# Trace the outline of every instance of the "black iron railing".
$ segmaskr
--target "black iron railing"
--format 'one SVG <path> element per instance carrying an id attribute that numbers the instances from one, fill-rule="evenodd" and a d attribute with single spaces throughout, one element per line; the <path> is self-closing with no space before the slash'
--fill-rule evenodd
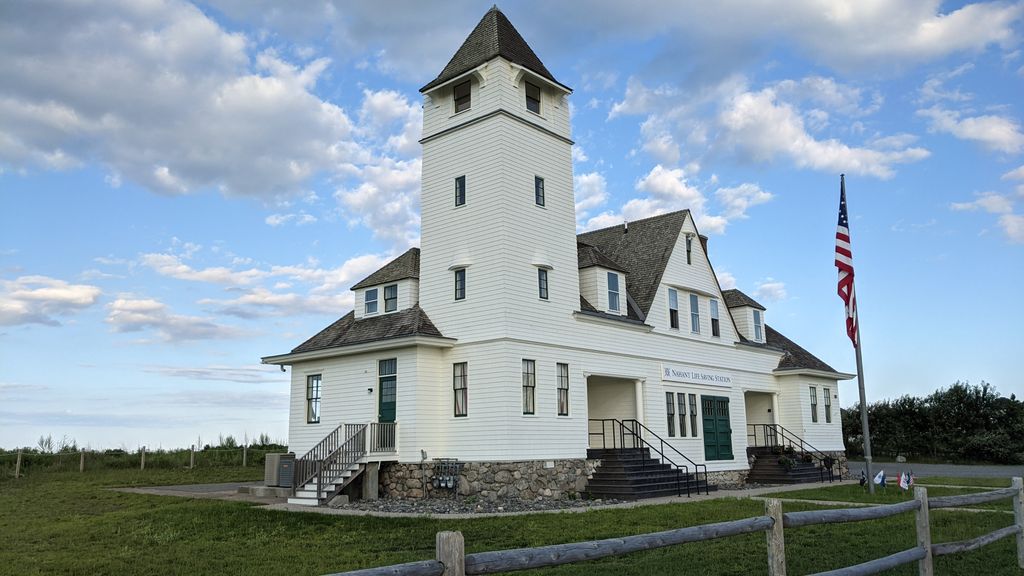
<path id="1" fill-rule="evenodd" d="M 707 466 L 695 462 L 637 420 L 631 419 L 622 421 L 615 419 L 589 419 L 588 423 L 597 423 L 601 426 L 599 432 L 588 431 L 589 437 L 600 436 L 602 449 L 637 449 L 646 448 L 658 454 L 661 461 L 671 466 L 677 473 L 677 492 L 681 496 L 684 485 L 688 498 L 691 494 L 689 481 L 683 482 L 682 478 L 689 477 L 690 465 L 694 469 L 693 477 L 696 482 L 697 493 L 700 494 L 701 480 L 701 468 L 703 468 L 703 483 L 705 493 L 709 493 Z M 687 461 L 689 465 L 678 463 L 669 456 L 669 451 L 676 460 Z"/>
<path id="2" fill-rule="evenodd" d="M 748 424 L 748 446 L 755 447 L 781 448 L 782 450 L 809 456 L 818 469 L 820 478 L 823 483 L 826 479 L 831 483 L 835 478 L 835 469 L 838 463 L 835 458 L 819 450 L 801 438 L 780 425 L 776 424 Z"/>

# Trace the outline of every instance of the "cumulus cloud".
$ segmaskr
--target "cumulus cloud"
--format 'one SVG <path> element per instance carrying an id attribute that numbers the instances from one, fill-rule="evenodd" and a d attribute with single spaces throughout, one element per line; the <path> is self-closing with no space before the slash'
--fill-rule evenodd
<path id="1" fill-rule="evenodd" d="M 362 224 L 373 232 L 374 237 L 390 243 L 398 249 L 415 245 L 419 238 L 419 198 L 422 163 L 420 159 L 400 160 L 385 158 L 378 163 L 360 168 L 358 174 L 361 184 L 353 188 L 343 188 L 336 191 L 334 196 L 352 222 Z"/>
<path id="2" fill-rule="evenodd" d="M 724 208 L 723 216 L 729 219 L 746 218 L 747 208 L 768 202 L 773 198 L 772 194 L 751 183 L 744 183 L 739 186 L 730 188 L 721 188 L 716 190 L 715 194 L 719 202 Z"/>
<path id="3" fill-rule="evenodd" d="M 96 304 L 102 292 L 100 288 L 86 284 L 71 284 L 63 280 L 37 275 L 18 277 L 14 280 L 0 280 L 0 325 L 42 324 L 52 326 L 60 325 L 58 318 L 70 316 Z"/>
<path id="4" fill-rule="evenodd" d="M 265 223 L 273 227 L 278 227 L 290 223 L 300 226 L 314 223 L 318 221 L 316 217 L 308 213 L 300 212 L 301 213 L 271 214 L 265 218 Z"/>
<path id="5" fill-rule="evenodd" d="M 201 340 L 234 338 L 245 334 L 236 327 L 220 324 L 208 318 L 173 314 L 165 304 L 154 299 L 123 296 L 107 305 L 108 313 L 106 321 L 115 332 L 128 333 L 149 331 L 154 332 L 165 342 L 177 342 Z"/>
<path id="6" fill-rule="evenodd" d="M 716 275 L 721 288 L 724 290 L 735 289 L 737 284 L 734 276 L 732 273 L 725 271 L 718 271 Z"/>
<path id="7" fill-rule="evenodd" d="M 1011 242 L 1019 244 L 1024 244 L 1024 216 L 1015 214 L 1003 214 L 999 219 L 999 223 L 1007 237 Z"/>
<path id="8" fill-rule="evenodd" d="M 1006 214 L 1012 212 L 1013 208 L 1013 201 L 1006 196 L 991 192 L 976 194 L 976 199 L 970 202 L 954 203 L 950 205 L 951 209 L 955 211 L 970 211 L 981 210 L 990 213 Z"/>
<path id="9" fill-rule="evenodd" d="M 756 288 L 754 294 L 756 298 L 770 302 L 775 302 L 783 300 L 788 296 L 784 283 L 768 277 L 767 279 L 759 283 Z"/>
<path id="10" fill-rule="evenodd" d="M 604 205 L 608 198 L 606 178 L 599 172 L 588 172 L 590 173 L 579 174 L 574 177 L 575 209 L 577 221 L 585 221 L 593 210 Z"/>
<path id="11" fill-rule="evenodd" d="M 152 366 L 144 368 L 145 372 L 176 378 L 198 381 L 216 381 L 246 384 L 279 383 L 288 381 L 288 377 L 282 374 L 276 366 L 254 366 L 244 367 L 222 366 L 212 365 L 214 366 L 196 367 Z"/>
<path id="12" fill-rule="evenodd" d="M 916 114 L 929 120 L 929 129 L 933 132 L 948 133 L 959 139 L 976 142 L 991 150 L 1011 154 L 1015 154 L 1024 150 L 1024 134 L 1019 123 L 1010 117 L 995 115 L 965 116 L 960 112 L 943 108 L 939 106 L 933 106 L 929 108 L 918 110 Z"/>
<path id="13" fill-rule="evenodd" d="M 211 267 L 196 269 L 183 262 L 179 255 L 167 253 L 149 253 L 141 255 L 140 260 L 141 264 L 150 268 L 160 275 L 182 280 L 230 285 L 241 285 L 250 284 L 255 281 L 266 276 L 266 272 L 253 268 L 245 270 L 236 270 L 225 267 Z"/>
<path id="14" fill-rule="evenodd" d="M 1023 165 L 1002 175 L 1001 179 L 1006 180 L 1013 179 L 1024 180 L 1024 165 Z"/>

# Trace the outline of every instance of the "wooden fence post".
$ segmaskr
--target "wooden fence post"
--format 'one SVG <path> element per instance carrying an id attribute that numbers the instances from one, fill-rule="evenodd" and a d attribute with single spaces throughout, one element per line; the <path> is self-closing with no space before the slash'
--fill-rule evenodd
<path id="1" fill-rule="evenodd" d="M 766 515 L 771 517 L 774 521 L 773 526 L 766 531 L 767 541 L 768 569 L 769 576 L 786 576 L 786 565 L 782 503 L 779 499 L 768 499 L 765 503 Z"/>
<path id="2" fill-rule="evenodd" d="M 465 576 L 465 563 L 464 540 L 463 536 L 461 532 L 442 531 L 436 534 L 436 559 L 444 564 L 444 569 L 443 576 Z"/>
<path id="3" fill-rule="evenodd" d="M 140 449 L 140 470 L 144 470 L 145 468 L 145 460 L 146 450 L 144 445 Z"/>
<path id="4" fill-rule="evenodd" d="M 243 467 L 247 467 L 247 447 L 243 445 L 242 450 L 242 465 Z"/>
<path id="5" fill-rule="evenodd" d="M 191 445 L 190 450 L 190 463 L 189 467 L 190 469 L 194 469 L 195 465 L 195 445 Z"/>
<path id="6" fill-rule="evenodd" d="M 1017 492 L 1013 498 L 1014 516 L 1016 524 L 1020 530 L 1016 535 L 1017 549 L 1017 558 L 1019 567 L 1024 569 L 1024 479 L 1015 476 L 1012 480 L 1012 487 L 1016 488 Z"/>
<path id="7" fill-rule="evenodd" d="M 920 507 L 916 512 L 916 520 L 917 546 L 925 551 L 925 556 L 918 561 L 918 568 L 919 576 L 933 576 L 933 559 L 931 541 L 928 498 L 927 489 L 923 487 L 914 487 L 914 493 L 915 499 L 920 503 Z"/>
<path id="8" fill-rule="evenodd" d="M 22 451 L 23 450 L 19 449 L 16 461 L 15 474 L 14 476 L 16 479 L 20 477 L 20 473 L 22 461 Z"/>
<path id="9" fill-rule="evenodd" d="M 80 473 L 84 473 L 85 465 L 85 451 L 81 449 L 80 454 Z"/>

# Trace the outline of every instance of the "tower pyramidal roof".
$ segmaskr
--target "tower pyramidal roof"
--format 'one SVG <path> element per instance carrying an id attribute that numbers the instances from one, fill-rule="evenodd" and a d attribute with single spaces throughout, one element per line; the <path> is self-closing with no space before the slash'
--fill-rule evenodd
<path id="1" fill-rule="evenodd" d="M 496 57 L 500 56 L 533 72 L 567 89 L 564 85 L 558 82 L 548 70 L 508 19 L 495 5 L 486 13 L 442 71 L 435 79 L 421 88 L 419 92 L 424 92 L 458 76 Z"/>

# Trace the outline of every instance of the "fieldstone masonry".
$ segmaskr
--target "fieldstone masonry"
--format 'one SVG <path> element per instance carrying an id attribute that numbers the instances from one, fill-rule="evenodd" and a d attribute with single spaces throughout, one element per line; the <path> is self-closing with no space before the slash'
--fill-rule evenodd
<path id="1" fill-rule="evenodd" d="M 464 462 L 458 485 L 458 496 L 473 496 L 491 501 L 510 499 L 520 499 L 524 500 L 576 498 L 585 489 L 587 482 L 600 460 L 566 459 L 568 460 L 484 462 Z M 402 463 L 387 463 L 382 465 L 380 472 L 380 495 L 389 498 L 435 498 L 452 497 L 455 490 L 433 486 L 434 462 L 428 461 L 422 464 Z"/>

